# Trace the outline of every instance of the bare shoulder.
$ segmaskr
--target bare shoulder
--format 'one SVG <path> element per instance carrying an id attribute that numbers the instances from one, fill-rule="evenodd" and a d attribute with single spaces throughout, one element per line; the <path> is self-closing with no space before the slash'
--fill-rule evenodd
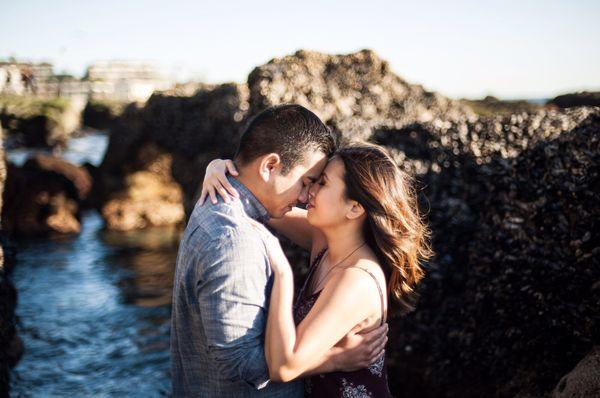
<path id="1" fill-rule="evenodd" d="M 330 279 L 327 283 L 331 288 L 340 289 L 348 289 L 348 294 L 359 295 L 368 295 L 368 297 L 376 298 L 378 303 L 380 299 L 378 291 L 374 283 L 373 277 L 375 277 L 382 290 L 385 292 L 385 277 L 382 269 L 377 261 L 373 258 L 364 257 L 359 259 L 354 263 L 340 269 L 332 275 Z"/>
<path id="2" fill-rule="evenodd" d="M 360 268 L 367 271 L 377 279 L 381 283 L 385 286 L 385 275 L 383 270 L 379 262 L 374 258 L 360 258 L 355 264 L 350 267 L 353 268 Z M 369 280 L 373 278 L 369 276 Z M 362 274 L 365 274 L 364 270 Z"/>

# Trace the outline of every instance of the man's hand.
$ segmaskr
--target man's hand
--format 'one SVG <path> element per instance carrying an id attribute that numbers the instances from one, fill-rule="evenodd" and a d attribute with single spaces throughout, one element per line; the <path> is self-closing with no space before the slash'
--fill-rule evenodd
<path id="1" fill-rule="evenodd" d="M 335 353 L 332 358 L 334 362 L 336 371 L 345 371 L 347 372 L 365 368 L 376 360 L 384 350 L 387 341 L 388 323 L 385 324 L 369 332 L 363 334 L 359 333 L 354 329 L 347 334 L 333 349 Z"/>

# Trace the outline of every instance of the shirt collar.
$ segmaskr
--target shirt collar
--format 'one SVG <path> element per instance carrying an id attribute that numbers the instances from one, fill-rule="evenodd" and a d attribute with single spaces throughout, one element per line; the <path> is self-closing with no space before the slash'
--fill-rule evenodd
<path id="1" fill-rule="evenodd" d="M 270 218 L 267 210 L 263 205 L 247 187 L 234 177 L 228 175 L 227 177 L 232 186 L 237 190 L 240 196 L 240 200 L 247 215 L 254 219 L 263 223 L 267 222 Z"/>

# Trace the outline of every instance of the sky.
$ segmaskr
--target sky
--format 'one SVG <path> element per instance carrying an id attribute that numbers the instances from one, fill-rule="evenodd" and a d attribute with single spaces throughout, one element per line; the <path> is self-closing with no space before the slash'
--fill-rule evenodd
<path id="1" fill-rule="evenodd" d="M 20 60 L 53 62 L 56 71 L 82 76 L 87 65 L 96 61 L 115 60 L 147 61 L 156 63 L 167 76 L 180 81 L 201 80 L 213 83 L 230 82 L 245 82 L 253 68 L 269 61 L 305 49 L 344 55 L 367 47 L 389 62 L 393 71 L 408 81 L 454 98 L 478 98 L 490 94 L 504 99 L 527 98 L 549 98 L 562 93 L 585 90 L 600 90 L 600 0 L 413 1 L 346 0 L 342 1 L 183 1 L 179 0 L 157 1 L 124 0 L 84 1 L 0 0 L 0 60 L 13 56 Z"/>

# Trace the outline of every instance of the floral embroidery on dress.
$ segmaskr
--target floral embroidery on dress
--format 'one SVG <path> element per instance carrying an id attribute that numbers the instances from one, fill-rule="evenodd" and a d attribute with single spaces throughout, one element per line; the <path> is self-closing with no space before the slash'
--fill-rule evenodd
<path id="1" fill-rule="evenodd" d="M 360 385 L 356 386 L 353 383 L 349 382 L 344 378 L 342 378 L 342 383 L 341 392 L 343 398 L 368 398 L 374 396 L 368 391 L 364 385 Z"/>
<path id="2" fill-rule="evenodd" d="M 381 377 L 383 369 L 385 357 L 385 351 L 383 351 L 377 360 L 369 365 L 367 368 L 372 374 Z"/>

